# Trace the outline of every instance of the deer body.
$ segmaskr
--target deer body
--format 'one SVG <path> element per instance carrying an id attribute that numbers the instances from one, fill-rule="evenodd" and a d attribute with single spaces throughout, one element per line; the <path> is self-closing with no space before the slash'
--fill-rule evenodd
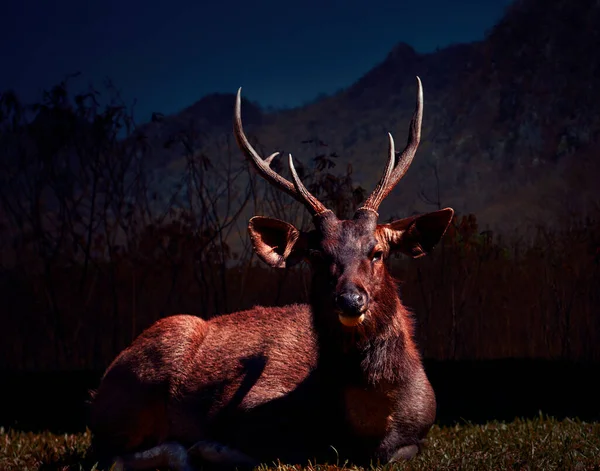
<path id="1" fill-rule="evenodd" d="M 268 168 L 273 156 L 263 160 L 248 143 L 241 127 L 239 91 L 236 106 L 235 133 L 242 150 L 264 177 L 305 204 L 313 216 L 315 230 L 303 233 L 287 222 L 265 217 L 252 217 L 248 229 L 257 256 L 273 267 L 289 266 L 305 259 L 312 268 L 310 304 L 281 307 L 260 307 L 207 320 L 183 314 L 162 319 L 142 333 L 109 367 L 93 400 L 91 424 L 95 452 L 111 458 L 122 456 L 121 463 L 136 470 L 168 465 L 177 469 L 192 469 L 188 455 L 196 454 L 206 462 L 234 465 L 247 465 L 278 460 L 301 464 L 310 460 L 367 464 L 374 459 L 384 463 L 413 456 L 435 419 L 435 398 L 414 343 L 411 317 L 399 299 L 397 287 L 382 261 L 395 249 L 415 257 L 426 254 L 437 243 L 452 218 L 453 210 L 446 209 L 385 224 L 377 224 L 377 207 L 406 171 L 418 144 L 422 111 L 421 82 L 408 145 L 397 161 L 391 135 L 388 163 L 379 185 L 352 220 L 340 220 L 303 187 L 289 158 L 293 184 Z"/>
<path id="2" fill-rule="evenodd" d="M 336 450 L 341 458 L 363 463 L 376 458 L 386 463 L 401 446 L 419 443 L 433 422 L 435 415 L 435 398 L 418 359 L 398 358 L 398 338 L 392 338 L 366 353 L 351 348 L 321 364 L 318 360 L 319 345 L 308 304 L 275 309 L 257 308 L 204 321 L 194 316 L 179 315 L 160 320 L 141 335 L 110 366 L 96 395 L 95 408 L 99 415 L 92 417 L 96 449 L 107 448 L 111 453 L 126 454 L 158 443 L 174 441 L 188 448 L 202 440 L 221 443 L 240 451 L 260 462 L 274 461 L 303 462 L 310 459 L 336 461 Z M 278 334 L 264 338 L 262 324 Z M 368 355 L 381 359 L 363 367 Z M 385 368 L 393 372 L 395 377 L 385 378 Z M 130 402 L 121 401 L 124 394 L 130 396 Z"/>

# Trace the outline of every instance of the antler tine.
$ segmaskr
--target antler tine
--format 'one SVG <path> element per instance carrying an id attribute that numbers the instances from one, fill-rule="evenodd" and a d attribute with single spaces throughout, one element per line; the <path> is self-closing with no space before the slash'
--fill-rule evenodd
<path id="1" fill-rule="evenodd" d="M 288 163 L 291 173 L 294 184 L 297 191 L 302 197 L 305 202 L 314 215 L 318 215 L 329 210 L 316 198 L 311 194 L 303 184 L 300 179 L 296 171 L 293 162 L 293 158 L 290 152 L 288 159 Z"/>
<path id="2" fill-rule="evenodd" d="M 372 210 L 377 213 L 377 209 L 385 197 L 384 193 L 389 184 L 389 180 L 392 174 L 395 162 L 395 145 L 392 134 L 388 132 L 388 138 L 389 142 L 388 147 L 388 160 L 383 174 L 375 189 L 360 209 Z"/>
<path id="3" fill-rule="evenodd" d="M 234 135 L 238 145 L 247 158 L 262 177 L 279 189 L 283 191 L 305 205 L 312 214 L 316 215 L 327 210 L 324 205 L 317 200 L 314 196 L 310 194 L 300 181 L 294 169 L 292 173 L 295 180 L 295 185 L 271 169 L 270 164 L 273 158 L 280 153 L 277 152 L 264 159 L 259 154 L 251 145 L 243 130 L 241 115 L 241 86 L 237 92 L 234 115 Z"/>
<path id="4" fill-rule="evenodd" d="M 252 146 L 246 136 L 243 129 L 241 117 L 241 87 L 237 91 L 234 116 L 234 135 L 239 147 L 261 176 L 278 188 L 289 194 L 289 195 L 297 199 L 297 193 L 293 184 L 272 170 L 269 165 L 275 156 L 279 154 L 278 152 L 273 154 L 265 159 L 262 158 Z"/>
<path id="5" fill-rule="evenodd" d="M 416 107 L 410 123 L 409 135 L 406 146 L 396 161 L 395 156 L 394 142 L 391 134 L 388 134 L 390 139 L 388 161 L 383 175 L 380 181 L 361 209 L 371 210 L 377 212 L 378 208 L 381 203 L 405 174 L 412 162 L 419 144 L 421 135 L 421 128 L 423 113 L 423 93 L 422 84 L 420 79 L 417 75 L 417 90 Z"/>
<path id="6" fill-rule="evenodd" d="M 398 159 L 391 177 L 390 182 L 391 190 L 405 174 L 412 162 L 420 142 L 423 113 L 423 93 L 422 84 L 419 77 L 416 77 L 418 86 L 415 111 L 411 120 L 409 136 L 405 147 Z"/>

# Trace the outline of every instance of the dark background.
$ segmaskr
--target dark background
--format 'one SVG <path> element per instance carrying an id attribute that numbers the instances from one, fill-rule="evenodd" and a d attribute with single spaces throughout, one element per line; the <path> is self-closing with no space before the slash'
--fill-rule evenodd
<path id="1" fill-rule="evenodd" d="M 232 140 L 231 125 L 235 89 L 244 85 L 243 118 L 253 144 L 266 155 L 274 151 L 292 152 L 304 183 L 340 217 L 349 217 L 377 182 L 385 159 L 385 132 L 392 131 L 400 147 L 414 106 L 415 74 L 423 80 L 425 99 L 423 138 L 412 168 L 380 209 L 382 221 L 450 206 L 458 211 L 446 235 L 432 254 L 420 260 L 393 258 L 388 262 L 405 304 L 414 311 L 418 342 L 437 396 L 439 422 L 503 420 L 540 414 L 598 420 L 600 347 L 600 97 L 596 79 L 600 74 L 600 3 L 592 1 L 537 0 L 464 2 L 395 2 L 393 7 L 354 3 L 282 7 L 267 2 L 259 6 L 173 2 L 167 6 L 64 3 L 56 10 L 36 1 L 9 6 L 0 29 L 2 66 L 0 105 L 0 375 L 2 386 L 0 425 L 30 430 L 74 431 L 85 429 L 88 391 L 97 387 L 104 368 L 145 328 L 163 316 L 186 311 L 206 318 L 258 305 L 276 305 L 306 301 L 309 279 L 306 266 L 283 270 L 268 269 L 252 254 L 245 227 L 253 214 L 274 216 L 306 229 L 311 223 L 301 207 L 260 180 L 243 159 Z M 272 166 L 285 173 L 281 158 Z"/>

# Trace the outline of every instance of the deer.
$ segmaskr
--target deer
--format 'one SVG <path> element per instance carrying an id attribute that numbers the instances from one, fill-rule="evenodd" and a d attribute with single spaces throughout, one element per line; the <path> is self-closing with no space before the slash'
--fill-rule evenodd
<path id="1" fill-rule="evenodd" d="M 308 303 L 276 307 L 257 306 L 248 310 L 220 315 L 206 320 L 194 315 L 180 314 L 162 318 L 142 332 L 107 368 L 91 400 L 92 452 L 121 469 L 154 469 L 158 467 L 189 471 L 198 465 L 248 468 L 260 463 L 350 462 L 359 465 L 407 460 L 419 454 L 436 416 L 436 400 L 416 344 L 412 312 L 401 302 L 397 281 L 390 275 L 385 260 L 395 251 L 416 259 L 427 254 L 439 243 L 454 215 L 452 207 L 379 224 L 379 206 L 406 173 L 420 143 L 423 111 L 423 88 L 417 76 L 417 98 L 405 149 L 396 153 L 393 136 L 388 133 L 388 156 L 384 171 L 374 190 L 350 220 L 341 220 L 312 194 L 298 177 L 291 154 L 288 163 L 292 182 L 269 167 L 277 152 L 264 159 L 251 145 L 241 125 L 241 87 L 236 94 L 233 125 L 235 140 L 247 160 L 264 179 L 305 206 L 312 216 L 313 228 L 303 232 L 288 222 L 264 216 L 253 216 L 247 226 L 254 251 L 263 262 L 274 268 L 290 267 L 304 261 L 310 266 L 311 278 Z"/>

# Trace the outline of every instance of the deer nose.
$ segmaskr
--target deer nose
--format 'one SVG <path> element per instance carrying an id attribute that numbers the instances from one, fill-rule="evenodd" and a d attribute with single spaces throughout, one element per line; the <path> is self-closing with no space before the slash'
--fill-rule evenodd
<path id="1" fill-rule="evenodd" d="M 347 316 L 357 316 L 363 313 L 366 309 L 367 300 L 365 294 L 357 289 L 342 292 L 336 296 L 336 303 L 338 308 Z"/>

